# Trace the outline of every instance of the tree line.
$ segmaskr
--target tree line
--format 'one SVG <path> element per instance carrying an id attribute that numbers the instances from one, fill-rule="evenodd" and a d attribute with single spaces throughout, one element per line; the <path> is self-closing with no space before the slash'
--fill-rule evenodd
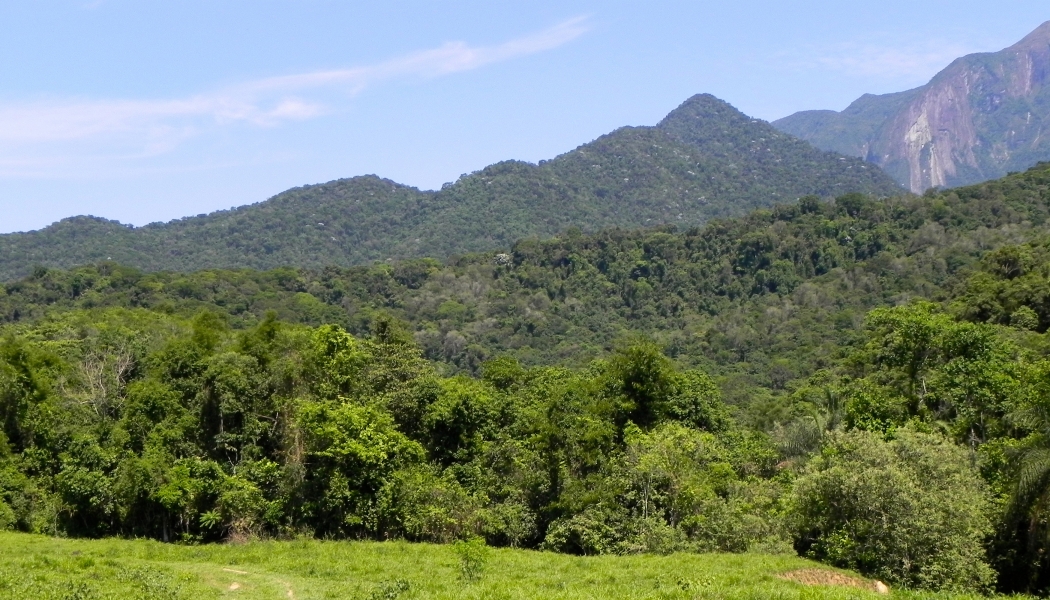
<path id="1" fill-rule="evenodd" d="M 0 466 L 0 525 L 28 531 L 76 536 L 143 536 L 168 541 L 201 542 L 252 536 L 405 539 L 438 542 L 480 537 L 493 544 L 586 554 L 678 551 L 797 552 L 914 588 L 989 591 L 999 582 L 1034 590 L 1045 584 L 1046 487 L 1046 389 L 1050 364 L 1007 327 L 958 321 L 929 303 L 873 311 L 868 319 L 866 344 L 833 370 L 813 375 L 791 395 L 793 418 L 765 432 L 739 425 L 706 372 L 678 367 L 653 343 L 639 339 L 582 368 L 524 367 L 509 357 L 486 362 L 479 377 L 440 375 L 396 322 L 380 321 L 368 338 L 357 338 L 336 325 L 313 327 L 283 323 L 271 314 L 253 328 L 232 331 L 218 314 L 203 312 L 187 320 L 137 308 L 65 312 L 8 336 L 0 347 L 0 416 L 4 425 Z"/>
<path id="2" fill-rule="evenodd" d="M 850 194 L 829 205 L 812 198 L 694 230 L 571 232 L 552 242 L 522 241 L 498 260 L 491 254 L 389 263 L 349 269 L 145 273 L 110 263 L 64 271 L 43 269 L 0 289 L 0 424 L 0 527 L 78 536 L 127 535 L 194 543 L 255 536 L 446 541 L 479 537 L 492 544 L 585 554 L 677 551 L 796 552 L 911 588 L 1047 592 L 1050 441 L 1046 215 L 1050 169 L 1044 166 L 996 183 L 887 202 Z"/>

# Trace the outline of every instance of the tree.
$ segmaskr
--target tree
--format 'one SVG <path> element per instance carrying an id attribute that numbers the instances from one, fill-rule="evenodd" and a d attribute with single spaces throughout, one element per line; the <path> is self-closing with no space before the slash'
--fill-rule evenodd
<path id="1" fill-rule="evenodd" d="M 12 444 L 16 451 L 21 451 L 33 443 L 33 426 L 32 409 L 47 399 L 46 378 L 39 375 L 42 367 L 53 360 L 41 356 L 21 340 L 14 338 L 8 338 L 0 341 L 0 419 L 6 442 Z"/>
<path id="2" fill-rule="evenodd" d="M 1014 461 L 1015 483 L 1010 495 L 1006 513 L 1006 535 L 1012 539 L 1017 557 L 1009 567 L 1016 591 L 1045 592 L 1050 588 L 1050 362 L 1042 361 L 1032 369 L 1032 386 L 1011 416 L 1011 422 L 1028 434 L 1018 445 Z"/>
<path id="3" fill-rule="evenodd" d="M 397 431 L 389 415 L 375 407 L 361 406 L 339 401 L 305 402 L 299 407 L 298 422 L 306 457 L 303 491 L 305 498 L 302 515 L 320 533 L 347 533 L 367 531 L 371 524 L 365 521 L 374 507 L 376 495 L 395 471 L 422 461 L 424 457 L 423 447 Z"/>
<path id="4" fill-rule="evenodd" d="M 906 587 L 967 591 L 986 591 L 994 584 L 994 574 L 985 555 L 984 542 L 993 530 L 988 514 L 991 500 L 988 490 L 972 466 L 966 450 L 938 437 L 901 428 L 890 442 L 873 432 L 857 431 L 830 434 L 820 456 L 810 463 L 807 473 L 794 485 L 789 512 L 798 551 L 802 554 Z"/>
<path id="5" fill-rule="evenodd" d="M 644 428 L 653 426 L 669 412 L 668 402 L 676 392 L 673 364 L 654 343 L 641 341 L 618 350 L 609 363 L 609 383 L 610 391 L 617 406 L 617 425 L 622 428 L 628 421 Z M 693 407 L 683 407 L 686 412 Z"/>
<path id="6" fill-rule="evenodd" d="M 876 309 L 869 313 L 866 323 L 868 339 L 864 349 L 851 357 L 855 370 L 864 376 L 852 385 L 847 393 L 846 414 L 849 426 L 887 431 L 913 418 L 928 422 L 941 422 L 951 431 L 956 440 L 973 448 L 1005 433 L 1004 419 L 1010 400 L 1019 391 L 1022 377 L 1018 349 L 993 326 L 958 321 L 931 302 L 917 302 L 906 306 Z"/>

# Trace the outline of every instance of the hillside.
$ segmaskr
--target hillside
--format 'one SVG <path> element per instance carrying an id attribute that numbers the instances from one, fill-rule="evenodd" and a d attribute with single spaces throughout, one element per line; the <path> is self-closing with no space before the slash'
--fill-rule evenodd
<path id="1" fill-rule="evenodd" d="M 895 94 L 863 96 L 843 111 L 803 111 L 772 123 L 780 130 L 813 143 L 817 147 L 865 159 L 879 166 L 916 194 L 932 187 L 953 187 L 1001 177 L 1008 172 L 1023 170 L 1040 161 L 1050 159 L 1050 138 L 1047 134 L 1050 116 L 1050 22 L 1045 23 L 1016 44 L 999 52 L 975 54 L 959 58 L 920 88 Z"/>
<path id="2" fill-rule="evenodd" d="M 748 420 L 769 424 L 781 409 L 762 400 L 784 394 L 790 380 L 805 377 L 824 366 L 840 347 L 854 343 L 865 311 L 916 297 L 943 298 L 990 249 L 1050 234 L 1050 165 L 1041 165 L 1025 173 L 932 196 L 875 201 L 846 194 L 830 205 L 811 198 L 696 228 L 610 229 L 588 235 L 576 233 L 547 241 L 525 240 L 512 244 L 506 265 L 495 264 L 493 251 L 462 256 L 444 264 L 434 260 L 411 260 L 368 267 L 247 271 L 162 272 L 150 274 L 109 263 L 66 271 L 47 270 L 0 287 L 0 322 L 30 323 L 55 310 L 102 307 L 142 307 L 190 316 L 203 307 L 228 314 L 233 327 L 251 327 L 271 309 L 285 320 L 311 325 L 334 322 L 365 336 L 376 320 L 390 316 L 405 322 L 427 358 L 462 372 L 478 372 L 483 361 L 507 354 L 530 366 L 557 364 L 583 365 L 609 351 L 622 337 L 640 333 L 658 340 L 677 361 L 703 367 L 719 378 L 730 402 L 747 407 Z"/>
<path id="3" fill-rule="evenodd" d="M 372 266 L 146 273 L 110 262 L 62 271 L 42 268 L 0 291 L 0 529 L 74 537 L 115 536 L 201 544 L 229 540 L 305 538 L 449 543 L 473 573 L 490 546 L 593 555 L 727 553 L 807 557 L 906 589 L 1050 592 L 1045 480 L 1047 447 L 1050 349 L 1047 258 L 1050 254 L 1050 163 L 1024 173 L 942 193 L 879 200 L 847 193 L 826 204 L 815 196 L 679 232 L 670 227 L 566 234 L 562 239 L 519 241 L 509 252 L 384 262 Z M 70 584 L 160 585 L 170 578 L 85 564 L 91 574 Z M 240 586 L 287 581 L 269 578 L 242 556 Z M 689 597 L 705 595 L 687 582 Z"/>
<path id="4" fill-rule="evenodd" d="M 880 170 L 859 160 L 823 152 L 751 118 L 712 96 L 695 96 L 654 127 L 625 127 L 540 165 L 510 161 L 493 165 L 429 193 L 370 176 L 293 189 L 260 204 L 138 228 L 89 217 L 70 218 L 39 231 L 0 236 L 0 281 L 28 274 L 34 266 L 66 267 L 109 259 L 148 271 L 217 268 L 250 268 L 348 266 L 391 258 L 433 257 L 505 247 L 524 237 L 550 237 L 575 226 L 587 232 L 609 227 L 636 227 L 670 223 L 688 226 L 813 194 L 827 198 L 852 191 L 879 196 L 898 194 L 901 189 Z"/>

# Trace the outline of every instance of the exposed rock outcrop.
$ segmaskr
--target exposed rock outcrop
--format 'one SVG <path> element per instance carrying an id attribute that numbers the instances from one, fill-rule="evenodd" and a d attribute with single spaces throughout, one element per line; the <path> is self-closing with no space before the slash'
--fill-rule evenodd
<path id="1" fill-rule="evenodd" d="M 1050 22 L 1046 22 L 1015 45 L 999 52 L 974 54 L 956 60 L 923 87 L 901 93 L 878 96 L 865 95 L 843 111 L 805 111 L 774 122 L 774 126 L 823 148 L 861 157 L 880 166 L 916 194 L 932 187 L 958 186 L 1000 177 L 1011 171 L 1020 171 L 1050 157 L 1050 85 Z"/>

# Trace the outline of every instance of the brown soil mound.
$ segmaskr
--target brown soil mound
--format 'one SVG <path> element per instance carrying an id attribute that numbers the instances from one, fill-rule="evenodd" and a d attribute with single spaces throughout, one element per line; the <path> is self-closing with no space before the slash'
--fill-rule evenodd
<path id="1" fill-rule="evenodd" d="M 873 582 L 852 577 L 832 571 L 820 569 L 803 569 L 782 574 L 779 578 L 805 585 L 812 585 L 849 587 L 874 591 L 880 593 L 888 593 L 888 588 L 880 582 Z"/>

